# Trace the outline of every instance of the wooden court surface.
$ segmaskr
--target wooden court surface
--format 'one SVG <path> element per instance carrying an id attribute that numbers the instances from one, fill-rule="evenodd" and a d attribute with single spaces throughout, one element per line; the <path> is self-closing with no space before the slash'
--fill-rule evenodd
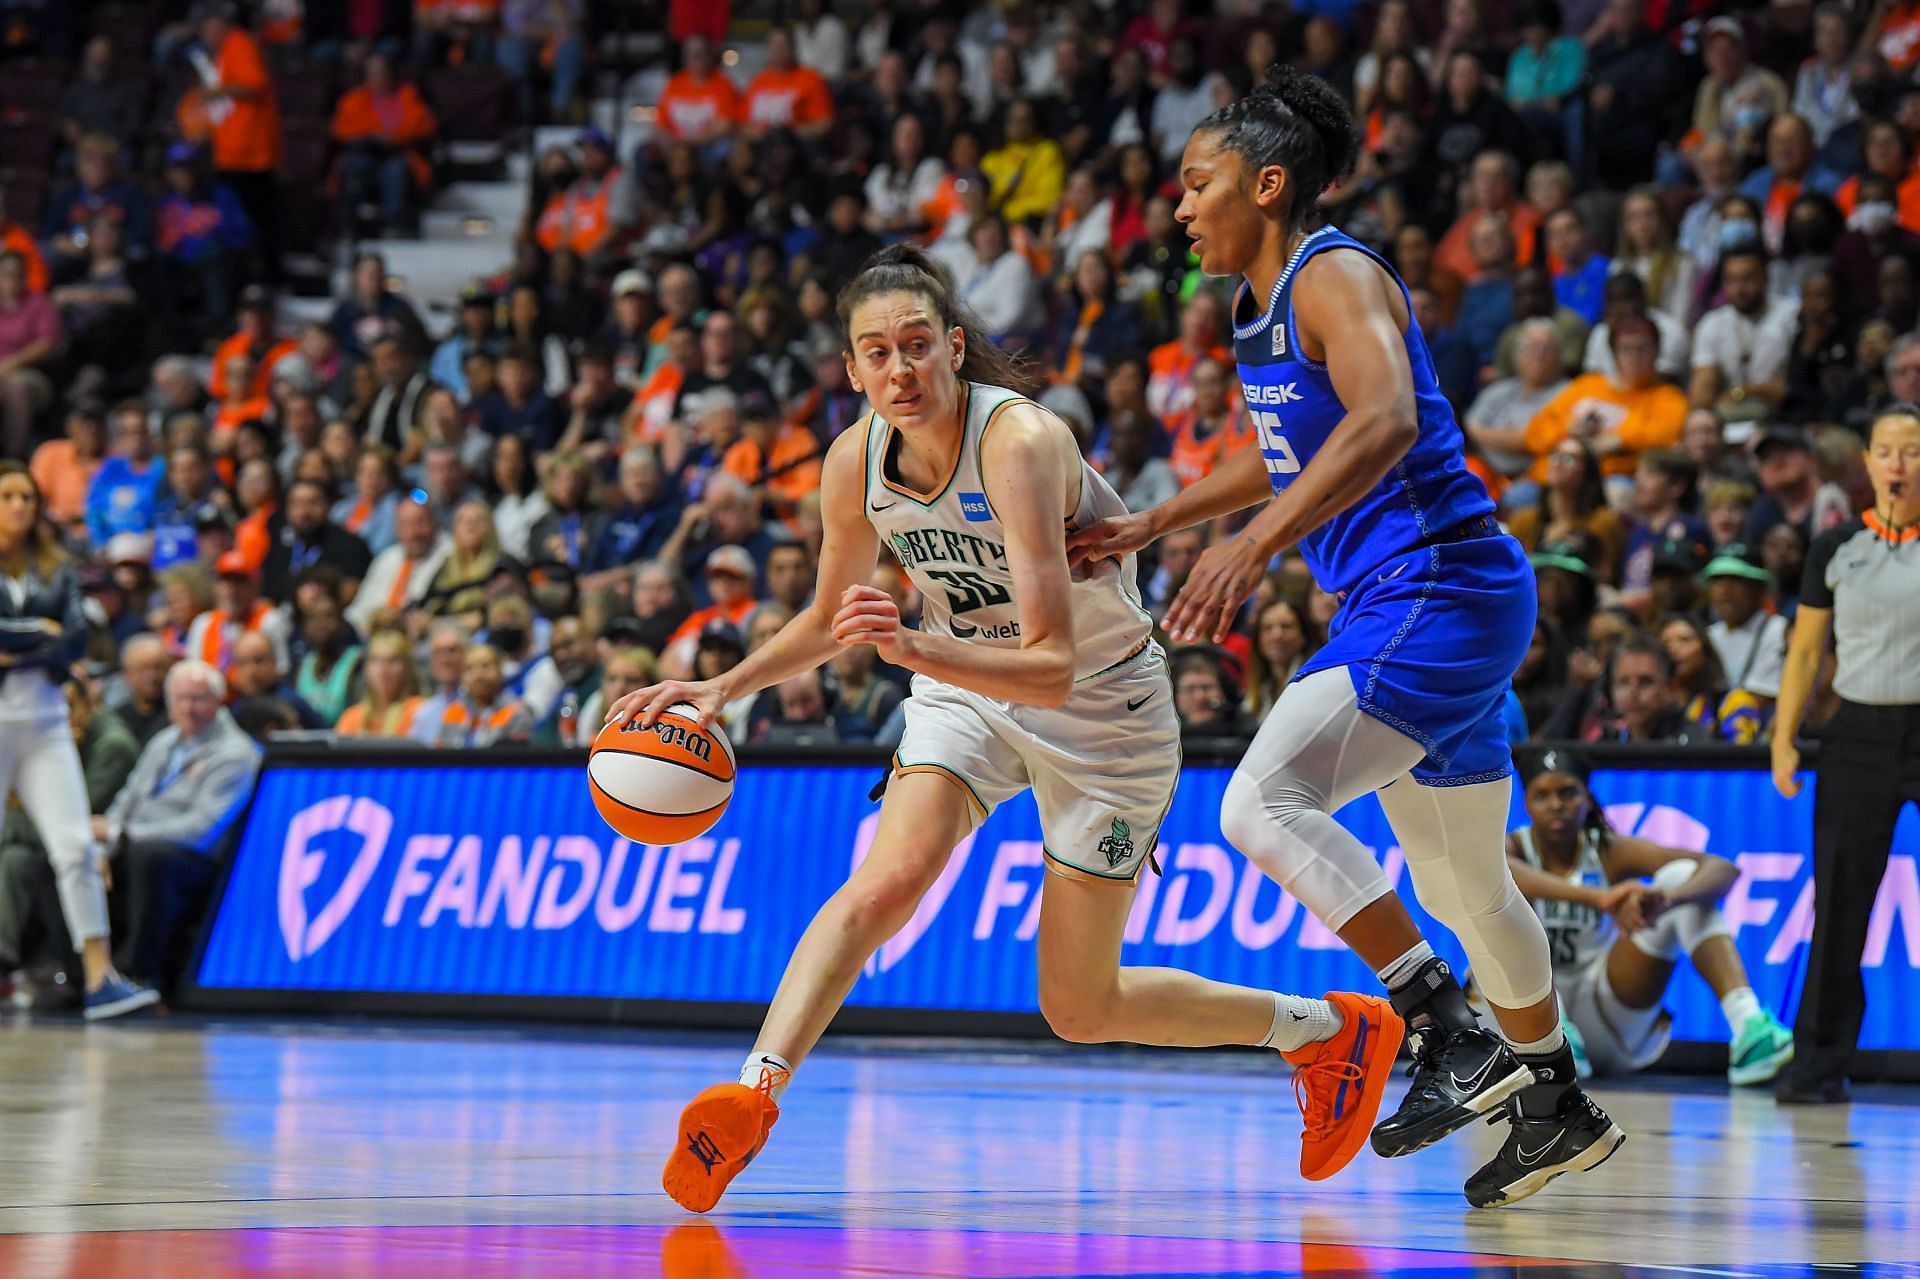
<path id="1" fill-rule="evenodd" d="M 0 1277 L 7 1279 L 308 1279 L 546 1279 L 571 1275 L 738 1279 L 833 1276 L 1058 1277 L 1630 1273 L 1753 1276 L 1805 1273 L 1811 1263 L 1843 1263 L 1844 1273 L 1920 1274 L 1920 1089 L 1864 1088 L 1851 1108 L 1793 1111 L 1709 1080 L 1653 1079 L 1595 1089 L 1632 1135 L 1609 1164 L 1506 1211 L 1469 1211 L 1459 1185 L 1498 1142 L 1501 1130 L 1477 1127 L 1405 1160 L 1362 1158 L 1331 1182 L 1305 1183 L 1296 1174 L 1298 1119 L 1284 1067 L 1265 1054 L 1086 1051 L 1003 1043 L 834 1041 L 801 1069 L 767 1149 L 708 1218 L 685 1215 L 658 1191 L 658 1173 L 680 1104 L 700 1087 L 736 1074 L 745 1036 L 379 1024 L 172 1021 L 132 1025 L 0 1023 Z"/>

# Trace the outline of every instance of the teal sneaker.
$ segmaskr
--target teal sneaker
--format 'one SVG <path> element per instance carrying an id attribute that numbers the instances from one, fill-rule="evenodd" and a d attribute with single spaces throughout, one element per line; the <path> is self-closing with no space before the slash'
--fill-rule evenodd
<path id="1" fill-rule="evenodd" d="M 1771 1082 L 1794 1056 L 1793 1034 L 1769 1012 L 1764 1010 L 1749 1017 L 1732 1041 L 1729 1054 L 1728 1078 L 1736 1087 Z"/>
<path id="2" fill-rule="evenodd" d="M 1593 1068 L 1587 1053 L 1583 1035 L 1573 1021 L 1562 1012 L 1561 1019 L 1561 1026 L 1574 1060 L 1577 1080 L 1583 1081 L 1593 1077 Z"/>

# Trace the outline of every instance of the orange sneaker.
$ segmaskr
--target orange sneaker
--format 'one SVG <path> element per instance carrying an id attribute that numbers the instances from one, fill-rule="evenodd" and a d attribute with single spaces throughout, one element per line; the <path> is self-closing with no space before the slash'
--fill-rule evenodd
<path id="1" fill-rule="evenodd" d="M 733 1082 L 708 1087 L 683 1109 L 679 1125 L 679 1144 L 671 1153 L 663 1171 L 662 1188 L 681 1206 L 693 1212 L 707 1212 L 717 1203 L 730 1183 L 760 1152 L 780 1112 L 772 1094 L 790 1078 L 791 1071 L 763 1067 L 756 1087 Z"/>
<path id="2" fill-rule="evenodd" d="M 1347 1165 L 1367 1139 L 1404 1037 L 1404 1023 L 1385 998 L 1331 991 L 1324 997 L 1342 1012 L 1343 1028 L 1331 1039 L 1282 1054 L 1295 1067 L 1294 1088 L 1305 1123 L 1300 1165 L 1303 1178 L 1316 1181 L 1328 1178 Z"/>

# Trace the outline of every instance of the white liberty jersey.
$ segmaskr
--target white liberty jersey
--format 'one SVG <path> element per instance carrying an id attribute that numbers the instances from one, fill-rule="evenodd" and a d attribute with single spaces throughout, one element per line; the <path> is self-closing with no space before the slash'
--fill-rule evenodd
<path id="1" fill-rule="evenodd" d="M 928 632 L 996 647 L 1019 648 L 1021 633 L 1002 527 L 987 497 L 981 469 L 981 442 L 1002 408 L 1033 402 L 1011 390 L 979 383 L 963 383 L 963 433 L 953 469 L 936 492 L 916 493 L 891 475 L 890 459 L 897 446 L 893 427 L 873 413 L 866 422 L 865 514 L 924 597 L 922 628 Z M 1152 625 L 1137 592 L 1135 556 L 1129 554 L 1116 565 L 1105 564 L 1070 584 L 1074 626 L 1076 683 L 1105 673 L 1147 648 Z M 1078 505 L 1067 521 L 1069 530 L 1126 513 L 1125 505 L 1103 477 L 1082 460 Z"/>
<path id="2" fill-rule="evenodd" d="M 1556 970 L 1582 969 L 1610 950 L 1618 934 L 1612 916 L 1593 907 L 1565 900 L 1536 900 L 1531 903 L 1548 933 L 1553 964 Z M 1601 857 L 1599 832 L 1589 829 L 1579 832 L 1575 864 L 1564 876 L 1570 883 L 1603 890 L 1611 886 Z M 1515 841 L 1525 861 L 1544 873 L 1554 874 L 1543 866 L 1530 824 L 1514 831 Z"/>

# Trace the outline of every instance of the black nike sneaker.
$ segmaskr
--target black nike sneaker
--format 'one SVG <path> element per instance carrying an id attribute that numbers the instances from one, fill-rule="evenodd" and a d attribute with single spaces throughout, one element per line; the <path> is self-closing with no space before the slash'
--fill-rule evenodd
<path id="1" fill-rule="evenodd" d="M 1496 1156 L 1467 1180 L 1464 1192 L 1473 1208 L 1505 1207 L 1533 1195 L 1562 1173 L 1591 1170 L 1604 1162 L 1624 1143 L 1627 1134 L 1586 1094 L 1576 1087 L 1567 1091 L 1554 1115 L 1532 1119 L 1521 1114 L 1517 1099 L 1489 1118 L 1489 1124 L 1505 1119 L 1511 1124 L 1509 1135 Z"/>
<path id="2" fill-rule="evenodd" d="M 1534 1076 L 1498 1035 L 1478 1028 L 1455 1029 L 1450 1032 L 1429 1028 L 1407 1034 L 1413 1052 L 1412 1081 L 1396 1112 L 1373 1128 L 1370 1144 L 1378 1155 L 1389 1158 L 1410 1154 L 1430 1146 L 1498 1107 L 1518 1090 L 1533 1082 Z"/>

